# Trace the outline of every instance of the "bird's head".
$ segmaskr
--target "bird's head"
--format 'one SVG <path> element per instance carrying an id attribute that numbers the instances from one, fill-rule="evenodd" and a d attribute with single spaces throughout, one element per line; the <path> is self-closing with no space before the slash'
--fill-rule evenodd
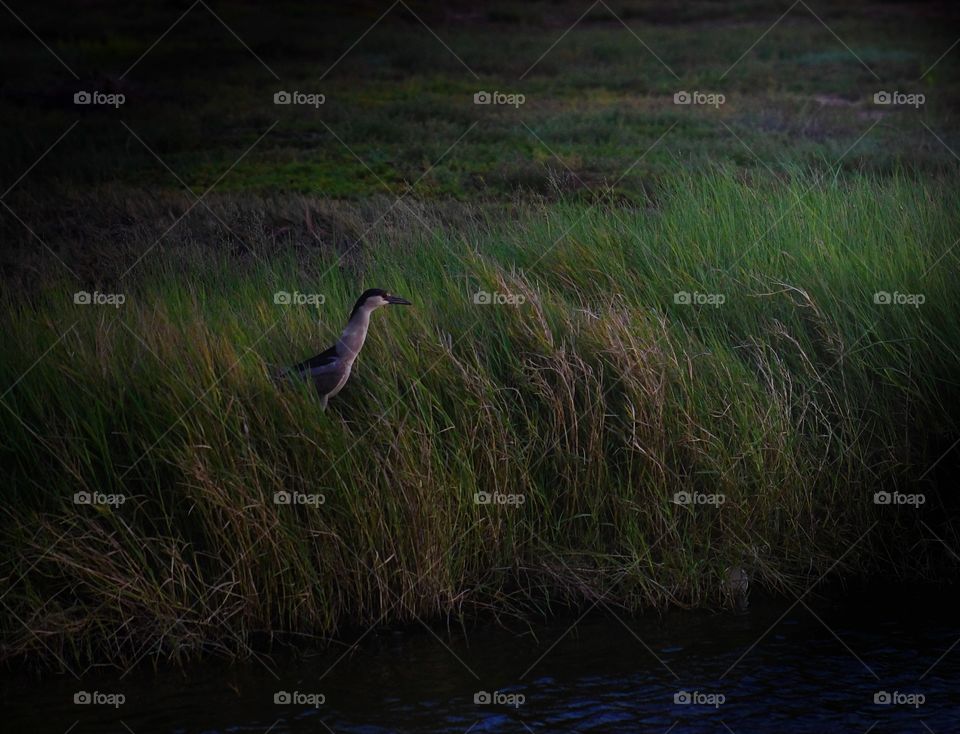
<path id="1" fill-rule="evenodd" d="M 382 306 L 391 305 L 412 305 L 410 301 L 381 289 L 368 289 L 358 299 L 351 314 L 351 318 L 358 310 L 365 309 L 371 311 Z"/>

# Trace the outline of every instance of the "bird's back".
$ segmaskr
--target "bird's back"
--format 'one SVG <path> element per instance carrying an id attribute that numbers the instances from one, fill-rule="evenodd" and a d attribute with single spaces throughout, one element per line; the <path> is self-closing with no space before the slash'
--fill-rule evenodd
<path id="1" fill-rule="evenodd" d="M 329 367 L 339 361 L 339 357 L 336 344 L 323 352 L 315 356 L 301 362 L 289 368 L 290 371 L 308 374 L 315 370 L 322 370 Z"/>
<path id="2" fill-rule="evenodd" d="M 322 396 L 328 395 L 342 385 L 349 373 L 349 368 L 339 354 L 335 345 L 321 353 L 290 367 L 287 371 L 287 376 L 298 376 L 304 379 L 312 379 L 318 393 Z"/>

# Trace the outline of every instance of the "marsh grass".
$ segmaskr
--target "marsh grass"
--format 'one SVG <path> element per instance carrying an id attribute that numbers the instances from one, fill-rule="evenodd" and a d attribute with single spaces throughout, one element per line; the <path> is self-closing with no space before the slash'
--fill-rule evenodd
<path id="1" fill-rule="evenodd" d="M 829 572 L 846 579 L 881 570 L 915 578 L 935 576 L 940 546 L 899 547 L 903 529 L 944 518 L 946 503 L 926 471 L 955 432 L 957 321 L 958 192 L 952 179 L 740 175 L 724 168 L 663 179 L 648 205 L 516 202 L 513 206 L 342 204 L 306 199 L 280 202 L 254 196 L 210 197 L 216 218 L 198 208 L 132 271 L 124 272 L 190 200 L 96 192 L 36 213 L 43 235 L 80 277 L 18 257 L 7 269 L 0 328 L 9 351 L 2 363 L 4 650 L 8 658 L 128 663 L 206 653 L 247 654 L 258 631 L 331 636 L 355 627 L 451 617 L 530 615 L 600 603 L 632 610 L 734 604 L 722 581 L 730 568 L 746 568 L 755 587 L 790 594 Z M 308 385 L 276 386 L 268 371 L 318 352 L 335 338 L 359 290 L 382 286 L 413 299 L 414 308 L 379 311 L 354 376 L 324 414 Z M 877 507 L 874 491 L 926 491 L 923 509 Z M 125 294 L 120 308 L 74 304 L 76 290 Z M 73 504 L 78 490 L 126 496 L 119 508 Z M 276 305 L 279 290 L 324 294 L 320 307 Z M 874 304 L 876 291 L 925 294 L 921 307 Z M 274 504 L 280 490 L 324 494 L 319 507 Z M 676 492 L 724 495 L 720 506 L 676 504 Z M 726 296 L 719 307 L 674 302 L 682 291 Z M 479 291 L 524 296 L 518 306 L 474 303 Z M 519 506 L 475 504 L 478 491 L 524 497 Z M 122 225 L 125 245 L 107 234 Z"/>

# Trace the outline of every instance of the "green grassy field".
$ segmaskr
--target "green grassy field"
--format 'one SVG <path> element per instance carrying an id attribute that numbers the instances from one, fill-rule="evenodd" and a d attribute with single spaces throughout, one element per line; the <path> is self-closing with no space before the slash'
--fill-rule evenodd
<path id="1" fill-rule="evenodd" d="M 29 19 L 44 38 L 57 39 L 56 52 L 80 77 L 77 81 L 15 23 L 6 30 L 5 63 L 19 72 L 6 84 L 5 103 L 30 110 L 29 126 L 19 114 L 5 115 L 0 123 L 0 155 L 13 180 L 76 120 L 80 122 L 50 159 L 26 183 L 51 175 L 46 186 L 117 183 L 178 191 L 183 187 L 165 165 L 198 194 L 213 184 L 273 123 L 277 124 L 216 187 L 216 191 L 268 190 L 356 198 L 413 191 L 425 198 L 501 199 L 520 189 L 547 194 L 613 184 L 627 196 L 642 192 L 651 179 L 676 168 L 729 160 L 746 167 L 791 164 L 889 172 L 904 164 L 930 171 L 954 170 L 956 160 L 944 145 L 960 150 L 955 121 L 958 86 L 956 54 L 945 53 L 955 40 L 943 8 L 865 3 L 786 10 L 775 3 L 693 3 L 674 10 L 660 3 L 636 2 L 596 6 L 568 33 L 564 33 L 585 12 L 579 3 L 531 3 L 524 8 L 437 8 L 432 4 L 396 6 L 364 36 L 388 5 L 360 4 L 350 12 L 277 4 L 271 13 L 240 3 L 220 14 L 248 49 L 201 7 L 194 9 L 156 46 L 149 48 L 180 14 L 169 8 L 109 17 L 78 13 L 72 33 L 63 34 L 56 6 L 34 9 Z M 121 108 L 72 105 L 74 89 L 116 90 L 127 96 Z M 525 95 L 523 105 L 474 105 L 472 95 L 481 90 Z M 274 105 L 277 90 L 325 94 L 324 105 Z M 875 105 L 872 96 L 879 91 L 924 94 L 923 105 Z M 723 93 L 722 105 L 674 105 L 675 92 Z M 862 136 L 854 155 L 840 158 Z"/>
<path id="2" fill-rule="evenodd" d="M 75 85 L 23 30 L 5 30 L 7 61 L 31 70 L 5 86 L 2 143 L 4 194 L 1 390 L 3 656 L 55 665 L 59 658 L 119 664 L 204 653 L 243 654 L 264 630 L 333 638 L 355 627 L 478 615 L 512 619 L 600 603 L 628 610 L 736 605 L 724 578 L 743 568 L 757 589 L 792 595 L 824 576 L 847 580 L 880 573 L 943 581 L 955 566 L 929 532 L 958 548 L 955 499 L 942 489 L 957 462 L 947 451 L 957 436 L 960 199 L 955 158 L 956 55 L 933 64 L 952 41 L 933 13 L 907 34 L 900 6 L 866 5 L 811 14 L 799 6 L 724 75 L 784 9 L 699 3 L 680 11 L 636 3 L 596 9 L 534 65 L 582 11 L 564 4 L 502 5 L 462 17 L 410 5 L 455 53 L 399 8 L 325 76 L 325 72 L 382 11 L 364 5 L 336 26 L 284 4 L 268 19 L 241 4 L 223 15 L 270 70 L 199 9 L 120 81 L 106 69 L 126 70 L 178 14 L 123 15 L 99 35 L 83 15 L 71 37 L 59 37 L 39 8 L 29 17 L 83 79 Z M 411 298 L 414 308 L 380 310 L 354 376 L 325 414 L 308 385 L 277 387 L 268 372 L 319 352 L 335 339 L 358 293 L 376 285 Z M 74 109 L 60 98 L 97 80 L 130 96 L 123 109 Z M 277 89 L 319 90 L 328 97 L 321 109 L 272 105 Z M 926 94 L 920 108 L 874 105 L 873 93 L 885 89 Z M 473 105 L 478 89 L 525 94 L 520 107 Z M 673 104 L 680 90 L 722 92 L 720 107 Z M 877 504 L 876 492 L 923 494 L 923 506 Z M 278 304 L 280 292 L 312 296 L 312 304 Z M 34 169 L 29 166 L 77 119 L 81 120 Z M 318 498 L 303 504 L 277 502 L 282 492 Z M 100 503 L 76 504 L 76 493 L 95 494 Z"/>

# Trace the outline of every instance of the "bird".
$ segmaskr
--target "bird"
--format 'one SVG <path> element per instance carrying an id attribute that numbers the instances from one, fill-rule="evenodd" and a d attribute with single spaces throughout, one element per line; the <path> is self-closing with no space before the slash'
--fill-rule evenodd
<path id="1" fill-rule="evenodd" d="M 284 370 L 279 376 L 284 378 L 295 377 L 312 380 L 321 400 L 321 408 L 325 410 L 329 400 L 340 392 L 350 377 L 352 366 L 363 346 L 367 335 L 372 312 L 381 307 L 389 305 L 412 305 L 411 301 L 381 289 L 375 288 L 364 291 L 358 299 L 351 313 L 346 326 L 335 344 L 319 354 Z"/>

